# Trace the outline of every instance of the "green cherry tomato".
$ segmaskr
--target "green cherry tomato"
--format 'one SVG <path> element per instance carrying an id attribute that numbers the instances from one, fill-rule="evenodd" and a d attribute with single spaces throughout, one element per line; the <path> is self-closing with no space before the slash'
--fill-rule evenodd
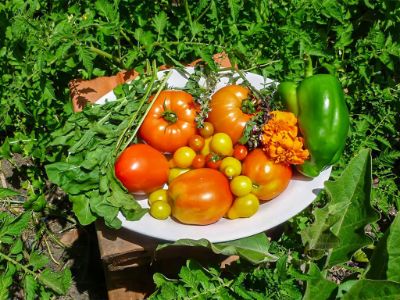
<path id="1" fill-rule="evenodd" d="M 150 194 L 148 198 L 148 202 L 150 206 L 155 202 L 158 201 L 162 201 L 167 202 L 168 200 L 168 191 L 164 189 L 158 189 Z"/>
<path id="2" fill-rule="evenodd" d="M 160 220 L 164 220 L 168 218 L 170 216 L 171 212 L 171 207 L 168 202 L 162 201 L 158 200 L 160 201 L 155 201 L 150 207 L 150 215 L 155 218 Z"/>
<path id="3" fill-rule="evenodd" d="M 241 174 L 242 167 L 241 166 L 241 162 L 237 159 L 233 157 L 225 157 L 226 158 L 223 158 L 220 167 L 219 165 L 219 170 L 223 173 L 228 177 L 233 177 L 237 176 Z"/>
<path id="4" fill-rule="evenodd" d="M 210 144 L 210 148 L 214 153 L 219 154 L 223 156 L 230 156 L 233 152 L 233 145 L 232 140 L 228 134 L 220 132 L 221 133 L 216 133 L 212 138 Z"/>
<path id="5" fill-rule="evenodd" d="M 252 182 L 250 178 L 246 176 L 242 175 L 233 178 L 230 183 L 230 187 L 233 194 L 238 197 L 247 195 L 248 194 L 252 191 Z"/>
<path id="6" fill-rule="evenodd" d="M 233 204 L 229 210 L 227 214 L 228 218 L 232 219 L 241 218 L 246 218 L 250 217 L 256 213 L 258 211 L 259 207 L 259 201 L 257 197 L 253 194 L 247 194 L 247 195 L 240 197 L 239 197 L 235 199 Z"/>
<path id="7" fill-rule="evenodd" d="M 173 157 L 175 164 L 178 168 L 187 168 L 191 166 L 194 158 L 196 155 L 196 153 L 192 148 L 185 146 L 179 148 L 174 152 Z"/>

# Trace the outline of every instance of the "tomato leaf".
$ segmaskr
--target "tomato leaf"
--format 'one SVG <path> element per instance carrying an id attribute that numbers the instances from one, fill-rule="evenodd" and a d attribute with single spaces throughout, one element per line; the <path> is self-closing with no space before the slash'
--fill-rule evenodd
<path id="1" fill-rule="evenodd" d="M 386 299 L 400 299 L 400 283 L 395 282 L 391 281 L 381 280 L 367 280 L 363 279 L 356 282 L 344 295 L 342 299 L 344 300 L 361 299 L 377 300 Z"/>
<path id="2" fill-rule="evenodd" d="M 270 244 L 269 241 L 264 233 L 260 233 L 255 235 L 241 239 L 236 240 L 227 242 L 219 243 L 212 243 L 205 239 L 196 240 L 188 239 L 182 239 L 170 244 L 169 243 L 165 244 L 159 245 L 156 250 L 159 250 L 169 246 L 199 246 L 208 248 L 217 254 L 232 255 L 237 255 L 245 259 L 254 264 L 257 264 L 269 261 L 276 261 L 278 258 L 274 255 L 268 252 Z"/>
<path id="3" fill-rule="evenodd" d="M 399 249 L 400 241 L 400 215 L 398 214 L 395 218 L 390 227 L 382 238 L 380 239 L 378 244 L 374 250 L 373 254 L 370 260 L 370 264 L 369 269 L 366 275 L 367 279 L 386 279 L 398 282 L 400 282 L 400 247 Z"/>
<path id="4" fill-rule="evenodd" d="M 325 278 L 323 274 L 319 269 L 317 265 L 311 262 L 309 267 L 309 271 L 308 273 L 309 277 L 307 280 L 307 285 L 303 300 L 321 300 L 330 299 L 332 295 L 337 288 L 337 285 L 333 282 Z"/>
<path id="5" fill-rule="evenodd" d="M 19 193 L 10 189 L 6 188 L 0 188 L 0 199 L 4 199 L 5 198 L 19 195 Z"/>
<path id="6" fill-rule="evenodd" d="M 38 277 L 39 280 L 48 287 L 52 289 L 54 291 L 59 294 L 65 294 L 67 291 L 71 283 L 72 277 L 71 272 L 68 268 L 60 272 L 56 272 L 52 271 L 49 269 L 45 269 Z"/>
<path id="7" fill-rule="evenodd" d="M 313 224 L 302 231 L 302 239 L 304 244 L 311 250 L 328 250 L 328 256 L 326 262 L 326 266 L 332 266 L 347 261 L 352 256 L 354 252 L 362 247 L 372 242 L 364 233 L 364 227 L 378 219 L 378 215 L 374 209 L 373 210 L 370 203 L 371 197 L 371 156 L 369 150 L 361 150 L 357 156 L 353 158 L 340 177 L 335 181 L 329 181 L 325 183 L 326 191 L 331 201 L 324 207 L 314 211 L 315 220 Z"/>
<path id="8" fill-rule="evenodd" d="M 71 195 L 69 198 L 73 205 L 73 209 L 79 221 L 82 225 L 87 225 L 91 223 L 96 220 L 96 218 L 91 211 L 89 204 L 89 200 L 86 198 L 84 194 L 82 195 Z"/>

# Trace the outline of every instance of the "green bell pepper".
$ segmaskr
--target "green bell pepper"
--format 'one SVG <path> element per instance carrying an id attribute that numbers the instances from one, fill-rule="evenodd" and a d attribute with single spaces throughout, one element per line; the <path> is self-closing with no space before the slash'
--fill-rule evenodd
<path id="1" fill-rule="evenodd" d="M 337 162 L 343 152 L 349 128 L 349 113 L 344 99 L 344 95 L 342 87 L 339 81 L 335 76 L 328 74 L 324 74 L 312 75 L 312 68 L 311 59 L 307 57 L 305 72 L 306 78 L 298 85 L 292 82 L 282 82 L 278 87 L 278 95 L 286 108 L 297 116 L 300 131 L 304 139 L 305 147 L 310 151 L 310 158 L 296 168 L 302 173 L 309 177 L 315 177 L 319 175 L 321 171 L 327 168 Z"/>

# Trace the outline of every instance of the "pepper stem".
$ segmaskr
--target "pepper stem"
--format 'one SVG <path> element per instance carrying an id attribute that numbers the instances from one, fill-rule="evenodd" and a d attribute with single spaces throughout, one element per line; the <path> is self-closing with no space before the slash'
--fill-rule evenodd
<path id="1" fill-rule="evenodd" d="M 305 53 L 303 57 L 304 61 L 304 74 L 305 78 L 310 77 L 313 75 L 313 70 L 312 61 L 310 56 L 306 54 Z"/>
<path id="2" fill-rule="evenodd" d="M 164 111 L 163 115 L 162 115 L 165 120 L 171 124 L 172 124 L 176 123 L 178 119 L 176 113 L 166 110 L 168 111 Z"/>

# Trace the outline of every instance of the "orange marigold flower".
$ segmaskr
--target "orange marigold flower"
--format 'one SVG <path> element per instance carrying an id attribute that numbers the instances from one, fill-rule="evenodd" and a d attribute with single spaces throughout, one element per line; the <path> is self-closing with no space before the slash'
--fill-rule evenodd
<path id="1" fill-rule="evenodd" d="M 285 162 L 291 164 L 302 164 L 309 156 L 309 151 L 303 148 L 304 141 L 302 137 L 298 137 L 297 119 L 292 112 L 274 111 L 270 113 L 272 117 L 263 127 L 263 133 L 261 137 L 261 141 L 263 145 L 263 150 L 277 163 Z"/>

